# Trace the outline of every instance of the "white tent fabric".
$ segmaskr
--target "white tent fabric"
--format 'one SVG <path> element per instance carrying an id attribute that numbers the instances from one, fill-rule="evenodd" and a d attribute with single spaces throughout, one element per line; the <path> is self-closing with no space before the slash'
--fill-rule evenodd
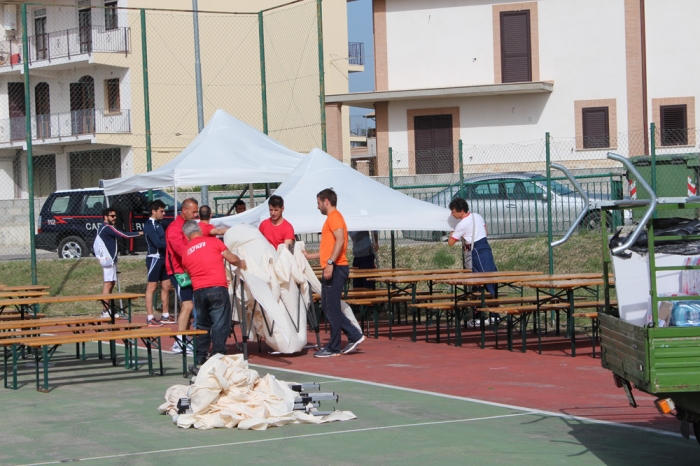
<path id="1" fill-rule="evenodd" d="M 158 409 L 161 413 L 171 415 L 173 422 L 183 428 L 194 427 L 198 429 L 225 428 L 237 428 L 243 430 L 265 430 L 269 427 L 297 423 L 320 424 L 330 422 L 357 419 L 351 411 L 335 411 L 325 416 L 317 416 L 294 410 L 294 400 L 299 394 L 289 388 L 286 383 L 269 374 L 262 377 L 256 371 L 249 368 L 242 355 L 227 356 L 218 354 L 213 356 L 201 367 L 197 376 L 193 379 L 194 385 L 174 385 L 167 389 L 165 396 L 166 401 Z M 180 398 L 191 398 L 190 409 L 184 414 L 177 415 L 177 403 Z"/>
<path id="2" fill-rule="evenodd" d="M 270 137 L 221 110 L 217 110 L 213 116 L 197 137 L 174 159 L 156 170 L 123 178 L 104 180 L 103 185 L 107 196 L 143 190 L 169 187 L 223 184 L 280 182 L 285 180 L 304 157 L 304 155 L 288 149 Z"/>
<path id="3" fill-rule="evenodd" d="M 274 193 L 284 199 L 284 216 L 293 226 L 296 234 L 320 232 L 326 217 L 317 210 L 316 195 L 323 189 L 332 187 L 338 196 L 337 208 L 342 214 L 350 231 L 375 230 L 418 230 L 449 231 L 454 230 L 457 220 L 452 217 L 449 210 L 408 196 L 375 181 L 337 160 L 319 149 L 314 149 L 299 164 Z M 266 202 L 253 209 L 237 215 L 213 219 L 211 223 L 217 226 L 232 226 L 243 223 L 258 225 L 263 220 L 269 217 L 269 209 Z"/>
<path id="4" fill-rule="evenodd" d="M 311 292 L 322 293 L 321 284 L 301 251 L 303 243 L 296 243 L 294 255 L 282 244 L 276 251 L 258 230 L 251 225 L 241 224 L 229 229 L 224 236 L 224 242 L 231 251 L 246 261 L 247 269 L 230 268 L 233 277 L 231 291 L 236 288 L 233 301 L 235 311 L 234 320 L 241 322 L 240 280 L 244 281 L 245 311 L 248 337 L 253 341 L 263 337 L 271 350 L 286 354 L 299 353 L 307 344 L 307 309 L 311 304 Z M 360 329 L 351 308 L 343 302 L 342 310 L 354 326 Z"/>

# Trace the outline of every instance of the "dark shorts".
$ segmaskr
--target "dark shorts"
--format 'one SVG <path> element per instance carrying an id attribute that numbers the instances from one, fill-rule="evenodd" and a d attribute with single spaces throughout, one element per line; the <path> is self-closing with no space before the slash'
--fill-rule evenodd
<path id="1" fill-rule="evenodd" d="M 181 302 L 188 301 L 193 301 L 193 290 L 191 286 L 187 287 L 180 287 L 176 280 L 174 276 L 170 276 L 171 283 L 176 291 L 178 298 Z"/>
<path id="2" fill-rule="evenodd" d="M 146 257 L 147 277 L 147 282 L 158 282 L 168 280 L 169 276 L 166 271 L 165 262 L 164 258 Z"/>

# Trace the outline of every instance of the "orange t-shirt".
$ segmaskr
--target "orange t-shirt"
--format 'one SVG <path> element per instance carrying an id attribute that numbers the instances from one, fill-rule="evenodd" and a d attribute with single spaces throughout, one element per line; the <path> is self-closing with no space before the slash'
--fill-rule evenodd
<path id="1" fill-rule="evenodd" d="M 330 259 L 332 254 L 335 243 L 334 231 L 340 228 L 344 229 L 344 240 L 340 255 L 335 261 L 336 265 L 348 265 L 346 253 L 348 242 L 348 233 L 346 224 L 342 215 L 336 209 L 328 214 L 322 229 L 320 249 L 320 264 L 322 268 L 326 267 L 328 259 Z"/>

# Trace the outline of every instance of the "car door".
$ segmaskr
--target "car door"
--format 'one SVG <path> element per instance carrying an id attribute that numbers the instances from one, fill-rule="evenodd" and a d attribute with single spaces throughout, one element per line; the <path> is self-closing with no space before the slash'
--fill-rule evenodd
<path id="1" fill-rule="evenodd" d="M 501 189 L 501 183 L 497 180 L 486 180 L 470 183 L 464 187 L 467 192 L 467 201 L 470 207 L 470 211 L 479 213 L 484 219 L 488 229 L 489 237 L 502 236 L 506 234 L 506 227 L 504 219 L 504 211 L 505 191 Z"/>
<path id="2" fill-rule="evenodd" d="M 501 180 L 505 193 L 506 198 L 504 211 L 505 223 L 508 234 L 515 236 L 522 236 L 536 231 L 537 218 L 536 214 L 537 208 L 536 204 L 527 191 L 525 187 L 525 181 L 521 179 L 506 178 Z"/>
<path id="3" fill-rule="evenodd" d="M 87 192 L 82 194 L 82 198 L 80 204 L 80 214 L 74 217 L 75 228 L 82 233 L 79 235 L 84 239 L 89 248 L 91 248 L 97 233 L 98 228 L 103 222 L 102 211 L 106 206 L 104 193 L 100 192 Z"/>

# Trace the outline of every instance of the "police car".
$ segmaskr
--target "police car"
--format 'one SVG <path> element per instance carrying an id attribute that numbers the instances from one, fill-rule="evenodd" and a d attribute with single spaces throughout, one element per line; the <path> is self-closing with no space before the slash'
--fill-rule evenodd
<path id="1" fill-rule="evenodd" d="M 148 191 L 106 197 L 102 188 L 81 189 L 56 191 L 48 197 L 42 208 L 38 221 L 39 228 L 35 238 L 36 248 L 51 251 L 57 251 L 59 258 L 75 258 L 86 257 L 91 254 L 98 227 L 103 223 L 102 211 L 106 207 L 115 208 L 117 215 L 116 228 L 125 231 L 142 231 L 144 223 L 150 217 Z M 174 198 L 161 190 L 153 190 L 153 200 L 159 199 L 166 204 L 166 211 L 162 223 L 165 228 L 174 220 Z M 146 243 L 143 237 L 132 239 L 124 239 L 120 245 L 121 254 L 146 250 Z"/>

